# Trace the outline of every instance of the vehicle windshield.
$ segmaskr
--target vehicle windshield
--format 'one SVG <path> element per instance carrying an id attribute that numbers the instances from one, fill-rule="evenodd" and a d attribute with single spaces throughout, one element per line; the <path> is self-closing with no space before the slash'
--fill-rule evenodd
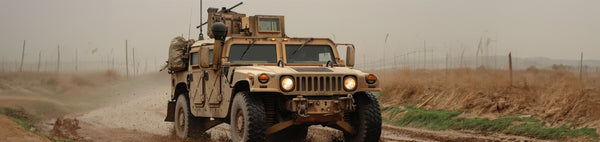
<path id="1" fill-rule="evenodd" d="M 290 64 L 325 64 L 329 61 L 332 61 L 332 63 L 335 63 L 334 56 L 332 49 L 329 45 L 304 45 L 301 49 L 297 50 L 303 45 L 293 45 L 287 44 L 285 48 L 286 50 L 287 63 Z"/>
<path id="2" fill-rule="evenodd" d="M 276 63 L 276 45 L 274 44 L 235 44 L 230 46 L 229 61 L 230 62 L 236 64 L 234 63 L 245 64 L 251 64 L 272 63 Z"/>

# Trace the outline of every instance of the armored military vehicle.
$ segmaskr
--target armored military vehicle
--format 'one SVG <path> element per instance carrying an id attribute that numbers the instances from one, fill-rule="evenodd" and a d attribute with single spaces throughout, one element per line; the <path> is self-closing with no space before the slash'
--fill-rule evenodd
<path id="1" fill-rule="evenodd" d="M 327 38 L 308 38 L 288 37 L 285 32 L 284 16 L 264 15 L 247 16 L 227 9 L 208 8 L 207 33 L 210 39 L 196 41 L 177 38 L 173 40 L 169 59 L 172 89 L 165 121 L 174 122 L 176 135 L 182 138 L 190 138 L 197 137 L 205 131 L 221 123 L 230 123 L 232 141 L 303 141 L 307 134 L 307 130 L 310 125 L 322 125 L 343 131 L 345 141 L 378 141 L 381 133 L 381 117 L 379 104 L 371 91 L 381 91 L 376 75 L 353 69 L 355 48 L 353 44 L 335 43 Z M 339 47 L 346 47 L 346 60 L 342 60 L 338 51 Z"/>

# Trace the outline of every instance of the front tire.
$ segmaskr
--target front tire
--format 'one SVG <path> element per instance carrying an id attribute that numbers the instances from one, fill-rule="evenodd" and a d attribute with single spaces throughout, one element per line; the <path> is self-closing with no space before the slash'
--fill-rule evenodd
<path id="1" fill-rule="evenodd" d="M 181 94 L 178 98 L 176 103 L 175 116 L 175 121 L 174 126 L 175 132 L 178 137 L 183 139 L 192 138 L 196 138 L 200 137 L 203 132 L 202 132 L 197 129 L 200 124 L 200 122 L 197 118 L 192 115 L 189 107 L 189 103 L 185 95 Z"/>
<path id="2" fill-rule="evenodd" d="M 348 133 L 344 133 L 344 137 L 346 142 L 375 142 L 379 140 L 381 134 L 382 120 L 380 109 L 378 102 L 374 95 L 370 92 L 364 92 L 353 95 L 356 102 L 356 111 L 350 114 L 351 124 L 354 129 L 356 133 L 353 135 Z"/>
<path id="3" fill-rule="evenodd" d="M 230 127 L 232 140 L 235 142 L 261 142 L 265 141 L 265 132 L 266 128 L 265 115 L 265 110 L 261 100 L 255 96 L 249 95 L 248 92 L 243 91 L 237 93 L 233 99 L 232 106 L 230 112 Z"/>

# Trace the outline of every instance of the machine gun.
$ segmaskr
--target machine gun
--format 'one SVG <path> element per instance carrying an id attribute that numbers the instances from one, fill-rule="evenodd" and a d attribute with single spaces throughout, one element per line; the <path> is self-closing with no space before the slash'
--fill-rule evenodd
<path id="1" fill-rule="evenodd" d="M 200 16 L 201 24 L 195 27 L 198 29 L 200 29 L 199 39 L 197 40 L 202 40 L 204 39 L 202 27 L 203 26 L 209 23 L 207 22 L 209 21 L 202 23 L 202 13 L 200 13 Z M 229 8 L 224 7 L 223 6 L 221 11 L 218 12 L 222 13 L 230 13 L 232 9 L 233 9 L 243 4 L 243 2 L 241 2 Z M 217 12 L 217 9 L 215 8 L 208 8 L 207 11 L 208 13 L 212 13 Z M 200 7 L 202 7 L 202 3 L 201 1 Z M 200 10 L 201 12 L 203 11 L 201 10 Z M 210 15 L 209 18 L 211 17 Z M 210 19 L 209 20 L 210 22 Z"/>
<path id="2" fill-rule="evenodd" d="M 231 10 L 243 4 L 243 2 L 241 2 L 229 8 L 223 7 L 221 8 L 223 9 L 219 12 L 227 13 L 231 12 Z"/>

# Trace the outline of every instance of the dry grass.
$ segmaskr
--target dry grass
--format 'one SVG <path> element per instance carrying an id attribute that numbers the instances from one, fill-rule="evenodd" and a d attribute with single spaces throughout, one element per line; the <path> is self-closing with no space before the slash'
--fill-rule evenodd
<path id="1" fill-rule="evenodd" d="M 29 113 L 46 117 L 56 117 L 72 111 L 77 111 L 90 108 L 98 103 L 97 101 L 107 96 L 106 94 L 101 94 L 103 90 L 97 89 L 114 83 L 119 80 L 123 80 L 113 71 L 107 71 L 105 72 L 70 74 L 42 73 L 32 72 L 4 72 L 0 73 L 0 107 L 12 108 L 14 109 L 23 108 Z"/>
<path id="2" fill-rule="evenodd" d="M 526 70 L 519 70 L 514 72 L 514 81 L 511 86 L 508 70 L 472 69 L 428 70 L 403 70 L 391 72 L 380 73 L 380 78 L 384 78 L 383 83 L 383 95 L 379 98 L 383 106 L 400 106 L 411 105 L 415 106 L 432 97 L 430 101 L 423 107 L 432 110 L 440 109 L 449 110 L 465 110 L 464 117 L 480 117 L 494 119 L 505 116 L 530 116 L 548 122 L 546 126 L 556 126 L 572 124 L 581 127 L 588 126 L 594 128 L 600 128 L 600 113 L 596 113 L 600 108 L 600 73 L 586 73 L 584 81 L 580 81 L 577 74 L 572 73 L 558 67 L 552 70 L 541 70 L 531 66 Z"/>

